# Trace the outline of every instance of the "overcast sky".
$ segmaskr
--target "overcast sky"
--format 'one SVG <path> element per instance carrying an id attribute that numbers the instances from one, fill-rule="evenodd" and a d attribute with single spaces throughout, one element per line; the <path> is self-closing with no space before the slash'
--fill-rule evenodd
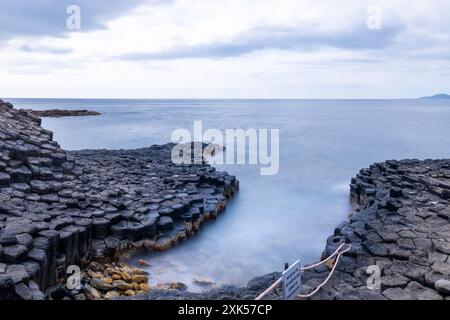
<path id="1" fill-rule="evenodd" d="M 0 0 L 0 97 L 136 98 L 392 98 L 415 97 L 450 91 L 450 1 L 446 0 L 340 0 L 67 0 Z M 65 10 L 74 3 L 81 8 L 81 30 L 69 30 L 65 24 L 70 15 Z M 382 11 L 379 21 L 374 5 Z"/>

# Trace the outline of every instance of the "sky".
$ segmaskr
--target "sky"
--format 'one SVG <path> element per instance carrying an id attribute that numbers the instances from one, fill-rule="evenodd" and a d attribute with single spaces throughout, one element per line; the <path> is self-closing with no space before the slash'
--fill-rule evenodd
<path id="1" fill-rule="evenodd" d="M 37 98 L 278 98 L 288 99 L 395 98 L 412 98 L 450 91 L 450 0 L 340 0 L 47 0 L 0 0 L 0 96 L 8 98 L 32 97 Z"/>

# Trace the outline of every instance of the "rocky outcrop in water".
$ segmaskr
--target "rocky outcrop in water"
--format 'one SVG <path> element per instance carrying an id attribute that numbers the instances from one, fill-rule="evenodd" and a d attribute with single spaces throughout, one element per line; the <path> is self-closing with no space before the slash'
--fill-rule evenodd
<path id="1" fill-rule="evenodd" d="M 12 105 L 0 100 L 0 299 L 45 299 L 44 290 L 57 286 L 66 280 L 68 266 L 77 265 L 82 266 L 93 260 L 109 258 L 123 250 L 139 247 L 155 250 L 164 250 L 196 231 L 202 222 L 216 216 L 225 208 L 227 200 L 238 190 L 239 184 L 235 177 L 219 172 L 205 163 L 198 165 L 173 165 L 170 156 L 173 144 L 133 150 L 90 150 L 74 152 L 64 152 L 52 138 L 52 132 L 42 128 L 40 119 L 29 111 L 14 109 Z"/>
<path id="2" fill-rule="evenodd" d="M 86 116 L 97 116 L 102 114 L 100 113 L 95 111 L 83 110 L 71 110 L 55 109 L 51 109 L 49 110 L 30 110 L 31 113 L 39 117 L 52 117 L 56 118 L 63 117 Z"/>

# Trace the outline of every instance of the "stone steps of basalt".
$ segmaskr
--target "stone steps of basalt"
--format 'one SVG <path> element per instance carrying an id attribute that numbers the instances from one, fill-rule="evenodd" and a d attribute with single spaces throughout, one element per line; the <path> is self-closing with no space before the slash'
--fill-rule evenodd
<path id="1" fill-rule="evenodd" d="M 224 208 L 226 201 L 238 190 L 239 184 L 235 177 L 223 172 L 217 172 L 210 165 L 178 166 L 171 164 L 170 156 L 173 144 L 157 146 L 135 150 L 88 150 L 69 152 L 62 150 L 56 142 L 52 141 L 53 134 L 40 126 L 42 120 L 27 111 L 14 109 L 12 105 L 0 100 L 0 299 L 44 299 L 43 291 L 65 280 L 67 266 L 72 265 L 82 265 L 95 258 L 112 256 L 119 247 L 141 240 L 154 240 L 156 248 L 167 248 L 182 233 L 187 231 L 186 224 L 198 220 L 206 213 L 217 213 Z"/>

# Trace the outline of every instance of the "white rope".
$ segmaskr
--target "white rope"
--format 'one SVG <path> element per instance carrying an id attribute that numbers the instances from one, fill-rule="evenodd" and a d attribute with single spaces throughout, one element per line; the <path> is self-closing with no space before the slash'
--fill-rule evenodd
<path id="1" fill-rule="evenodd" d="M 338 254 L 335 262 L 332 269 L 329 274 L 328 276 L 315 290 L 308 294 L 304 295 L 299 295 L 296 297 L 301 298 L 307 298 L 311 297 L 317 293 L 321 288 L 327 284 L 327 283 L 331 278 L 338 264 L 341 255 L 350 250 L 351 246 L 349 245 L 348 244 L 348 248 Z"/>
<path id="2" fill-rule="evenodd" d="M 314 291 L 309 294 L 305 295 L 299 295 L 298 298 L 307 298 L 312 296 L 318 292 L 331 278 L 339 261 L 340 256 L 351 249 L 351 245 L 349 244 L 341 243 L 341 244 L 332 255 L 320 262 L 316 264 L 300 268 L 301 271 L 309 270 L 317 267 L 325 263 L 337 255 L 337 257 L 334 263 L 333 267 L 325 281 L 320 284 Z M 281 277 L 276 281 L 256 298 L 257 301 L 262 299 L 275 289 L 275 288 L 283 282 Z M 346 250 L 340 251 L 344 246 L 347 246 Z"/>
<path id="3" fill-rule="evenodd" d="M 255 300 L 261 300 L 273 290 L 282 282 L 282 278 L 279 278 L 276 282 L 271 285 L 271 286 L 258 296 Z"/>
<path id="4" fill-rule="evenodd" d="M 324 260 L 318 263 L 301 268 L 300 269 L 301 271 L 305 271 L 308 270 L 313 269 L 325 263 L 330 260 L 337 254 L 338 254 L 341 249 L 346 245 L 345 243 L 341 243 L 341 244 L 336 250 L 336 251 L 327 258 Z"/>

